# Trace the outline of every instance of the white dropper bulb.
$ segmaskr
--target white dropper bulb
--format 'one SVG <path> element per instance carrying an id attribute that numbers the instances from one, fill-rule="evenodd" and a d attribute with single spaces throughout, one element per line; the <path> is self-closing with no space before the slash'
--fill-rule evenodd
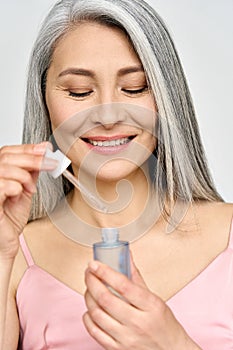
<path id="1" fill-rule="evenodd" d="M 53 170 L 49 171 L 49 172 L 52 176 L 52 177 L 56 179 L 58 177 L 64 172 L 71 163 L 70 159 L 63 154 L 60 150 L 57 150 L 54 152 L 47 148 L 45 153 L 45 157 L 47 157 L 58 161 L 58 166 Z"/>

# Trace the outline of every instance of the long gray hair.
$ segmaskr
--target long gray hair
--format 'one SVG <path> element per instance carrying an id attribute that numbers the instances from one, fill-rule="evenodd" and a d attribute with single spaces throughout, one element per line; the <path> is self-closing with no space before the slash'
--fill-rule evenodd
<path id="1" fill-rule="evenodd" d="M 148 83 L 156 102 L 159 118 L 158 145 L 156 150 L 157 164 L 155 171 L 155 185 L 160 196 L 164 198 L 165 193 L 166 201 L 171 205 L 178 198 L 186 200 L 198 200 L 221 201 L 222 199 L 215 188 L 209 172 L 202 144 L 191 98 L 181 65 L 173 43 L 165 25 L 154 9 L 142 0 L 63 0 L 56 3 L 49 13 L 44 22 L 34 46 L 29 66 L 26 100 L 23 140 L 24 143 L 38 143 L 49 139 L 52 133 L 49 116 L 45 101 L 46 74 L 51 61 L 54 49 L 59 40 L 80 21 L 94 21 L 107 26 L 117 26 L 125 32 L 130 40 L 144 68 Z M 45 216 L 45 208 L 52 210 L 64 194 L 70 192 L 71 186 L 62 178 L 55 180 L 43 173 L 38 182 L 38 193 L 34 196 L 30 220 Z"/>

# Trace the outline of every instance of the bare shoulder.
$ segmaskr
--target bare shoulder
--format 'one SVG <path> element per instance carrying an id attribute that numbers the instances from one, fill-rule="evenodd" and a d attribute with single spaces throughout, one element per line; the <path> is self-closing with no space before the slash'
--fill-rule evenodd
<path id="1" fill-rule="evenodd" d="M 229 240 L 229 236 L 231 231 L 233 216 L 233 203 L 217 202 L 199 202 L 196 207 L 196 210 L 198 218 L 202 231 L 207 238 L 211 239 L 212 242 L 223 249 L 228 245 Z"/>
<path id="2" fill-rule="evenodd" d="M 198 202 L 197 206 L 196 206 L 198 214 L 202 221 L 211 226 L 212 224 L 215 225 L 218 223 L 222 225 L 222 224 L 231 226 L 230 225 L 233 217 L 233 203 L 217 202 Z"/>
<path id="3" fill-rule="evenodd" d="M 40 241 L 42 246 L 44 245 L 43 236 L 45 236 L 45 232 L 49 232 L 50 221 L 45 218 L 36 220 L 27 224 L 22 233 L 26 242 L 26 244 L 29 248 L 29 251 L 34 252 L 35 246 L 36 248 L 39 244 Z M 20 246 L 18 253 L 15 259 L 11 277 L 11 286 L 12 290 L 16 291 L 21 280 L 24 274 L 28 267 L 22 247 Z"/>
<path id="4" fill-rule="evenodd" d="M 27 225 L 24 230 L 24 235 L 25 239 L 31 247 L 32 246 L 37 246 L 41 243 L 40 242 L 44 243 L 44 240 L 48 237 L 48 233 L 55 229 L 48 217 L 44 217 L 33 221 L 27 224 Z"/>
<path id="5" fill-rule="evenodd" d="M 35 239 L 39 236 L 45 233 L 45 231 L 49 231 L 53 226 L 51 222 L 48 217 L 45 217 L 29 222 L 26 226 L 24 230 L 24 236 L 28 238 L 26 239 Z"/>

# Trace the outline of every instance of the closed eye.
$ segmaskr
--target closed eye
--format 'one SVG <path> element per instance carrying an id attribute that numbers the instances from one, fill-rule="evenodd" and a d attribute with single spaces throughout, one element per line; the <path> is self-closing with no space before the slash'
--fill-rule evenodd
<path id="1" fill-rule="evenodd" d="M 91 89 L 90 91 L 79 93 L 74 92 L 70 91 L 69 92 L 69 96 L 77 98 L 84 98 L 90 95 L 93 91 Z"/>
<path id="2" fill-rule="evenodd" d="M 144 92 L 148 90 L 148 88 L 149 87 L 145 86 L 139 89 L 122 89 L 122 91 L 128 94 L 134 95 L 143 93 Z"/>

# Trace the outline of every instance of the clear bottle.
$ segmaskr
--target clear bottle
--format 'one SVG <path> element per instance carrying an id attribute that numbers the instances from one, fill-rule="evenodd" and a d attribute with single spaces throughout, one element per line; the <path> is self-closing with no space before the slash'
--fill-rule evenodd
<path id="1" fill-rule="evenodd" d="M 129 243 L 126 241 L 119 241 L 119 233 L 117 228 L 102 228 L 102 242 L 94 243 L 93 247 L 94 259 L 106 264 L 115 270 L 124 274 L 130 279 L 130 264 Z"/>

